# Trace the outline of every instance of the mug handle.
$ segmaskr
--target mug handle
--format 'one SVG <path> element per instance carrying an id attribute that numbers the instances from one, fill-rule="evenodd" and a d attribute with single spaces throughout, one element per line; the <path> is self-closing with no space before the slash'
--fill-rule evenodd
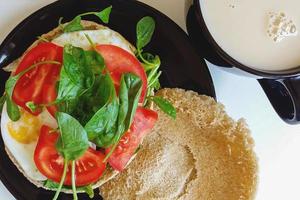
<path id="1" fill-rule="evenodd" d="M 288 124 L 300 124 L 300 76 L 296 77 L 281 79 L 260 79 L 258 80 L 260 84 L 278 115 Z"/>

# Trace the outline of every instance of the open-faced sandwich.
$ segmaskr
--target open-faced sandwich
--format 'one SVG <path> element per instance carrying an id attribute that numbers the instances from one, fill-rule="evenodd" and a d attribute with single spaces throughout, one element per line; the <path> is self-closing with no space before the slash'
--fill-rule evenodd
<path id="1" fill-rule="evenodd" d="M 173 118 L 176 118 L 176 111 L 170 103 L 161 97 L 153 96 L 155 90 L 160 87 L 158 79 L 161 73 L 159 70 L 160 58 L 142 50 L 150 41 L 155 28 L 155 21 L 150 17 L 144 17 L 137 24 L 137 35 L 136 48 L 118 33 L 106 27 L 94 22 L 81 20 L 85 15 L 95 15 L 103 22 L 107 24 L 112 7 L 108 7 L 102 11 L 80 14 L 68 23 L 59 22 L 59 26 L 50 32 L 41 36 L 20 58 L 5 68 L 11 75 L 5 86 L 5 92 L 1 99 L 1 133 L 8 155 L 22 173 L 33 183 L 37 186 L 56 191 L 54 199 L 58 198 L 60 191 L 73 192 L 74 199 L 77 199 L 77 192 L 86 192 L 93 197 L 93 189 L 104 183 L 126 167 L 134 157 L 144 137 L 153 127 L 158 117 L 157 113 L 150 108 L 153 102 Z"/>

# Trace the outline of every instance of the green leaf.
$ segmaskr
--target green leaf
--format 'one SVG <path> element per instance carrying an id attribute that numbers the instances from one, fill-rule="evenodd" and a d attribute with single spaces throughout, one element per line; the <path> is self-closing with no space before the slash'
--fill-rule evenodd
<path id="1" fill-rule="evenodd" d="M 128 73 L 123 75 L 124 79 L 128 92 L 128 112 L 126 116 L 125 123 L 125 130 L 126 132 L 129 128 L 132 122 L 137 108 L 141 93 L 142 87 L 142 83 L 141 79 L 137 76 L 133 74 Z M 122 92 L 121 90 L 120 93 Z"/>
<path id="2" fill-rule="evenodd" d="M 99 17 L 103 22 L 107 24 L 109 21 L 110 15 L 112 8 L 112 6 L 110 6 L 101 11 L 97 13 L 94 14 Z"/>
<path id="3" fill-rule="evenodd" d="M 27 107 L 33 112 L 34 112 L 38 109 L 39 105 L 38 107 L 33 101 L 28 102 L 26 103 L 26 107 Z"/>
<path id="4" fill-rule="evenodd" d="M 8 80 L 6 81 L 5 88 L 6 93 L 10 99 L 12 98 L 12 94 L 15 86 L 17 82 L 21 76 L 19 75 L 15 75 L 17 76 L 10 76 Z"/>
<path id="5" fill-rule="evenodd" d="M 87 65 L 91 67 L 94 74 L 101 74 L 104 69 L 105 66 L 104 59 L 99 53 L 93 50 L 89 50 L 91 51 L 86 51 L 85 53 Z"/>
<path id="6" fill-rule="evenodd" d="M 110 15 L 112 8 L 112 6 L 110 6 L 99 12 L 91 12 L 83 13 L 77 16 L 65 26 L 63 27 L 63 31 L 66 32 L 72 32 L 82 30 L 84 30 L 84 28 L 81 24 L 81 20 L 83 16 L 91 15 L 95 15 L 96 16 L 103 22 L 107 24 L 109 21 Z M 60 18 L 59 23 L 61 25 L 62 18 L 61 20 Z"/>
<path id="7" fill-rule="evenodd" d="M 67 45 L 64 47 L 63 62 L 63 66 L 65 70 L 66 73 L 73 83 L 76 84 L 81 85 L 84 89 L 89 88 L 93 85 L 95 78 L 95 77 L 91 68 L 89 65 L 92 61 L 92 57 L 90 56 L 86 57 L 86 53 L 82 48 L 71 46 L 73 45 Z"/>
<path id="8" fill-rule="evenodd" d="M 102 147 L 108 147 L 111 143 L 112 137 L 114 136 L 114 132 L 112 130 L 117 120 L 119 109 L 118 101 L 115 90 L 113 82 L 109 74 L 105 74 L 107 75 L 102 75 L 100 82 L 99 90 L 98 91 L 99 95 L 102 95 L 102 99 L 99 103 L 103 105 L 92 117 L 85 126 L 85 130 L 87 131 L 89 139 L 90 140 L 94 141 L 97 146 Z"/>
<path id="9" fill-rule="evenodd" d="M 68 114 L 67 113 L 57 112 L 56 117 L 57 119 L 60 132 L 60 136 L 56 145 L 57 150 L 61 153 L 65 159 L 70 160 L 75 160 L 83 155 L 89 146 L 87 134 L 85 130 L 79 122 L 74 118 Z"/>
<path id="10" fill-rule="evenodd" d="M 137 36 L 137 40 L 136 44 L 138 51 L 139 51 L 149 43 L 153 35 L 155 28 L 155 22 L 153 18 L 148 16 L 145 16 L 147 17 L 143 17 L 137 24 L 136 31 Z"/>
<path id="11" fill-rule="evenodd" d="M 85 28 L 81 25 L 81 18 L 80 16 L 76 16 L 74 19 L 65 26 L 64 25 L 63 31 L 66 32 L 72 32 L 82 30 Z"/>
<path id="12" fill-rule="evenodd" d="M 2 112 L 4 104 L 6 100 L 6 94 L 5 94 L 1 97 L 0 98 L 0 112 Z"/>
<path id="13" fill-rule="evenodd" d="M 71 101 L 71 105 L 74 105 L 74 99 L 76 99 L 83 94 L 93 86 L 95 81 L 95 77 L 94 72 L 101 73 L 104 67 L 104 62 L 102 57 L 96 52 L 92 50 L 90 51 L 85 51 L 81 48 L 75 47 L 71 45 L 66 45 L 64 48 L 64 53 L 63 60 L 64 58 L 63 67 L 60 76 L 60 80 L 58 88 L 58 95 L 57 99 L 59 102 L 66 101 Z M 62 104 L 61 109 L 66 110 L 66 106 Z"/>
<path id="14" fill-rule="evenodd" d="M 18 121 L 20 119 L 21 115 L 20 116 L 20 111 L 17 105 L 7 96 L 6 100 L 7 104 L 7 111 L 9 118 L 13 121 Z"/>
<path id="15" fill-rule="evenodd" d="M 123 74 L 121 79 L 119 95 L 120 101 L 120 108 L 118 120 L 118 128 L 112 142 L 113 145 L 110 151 L 106 156 L 104 160 L 105 162 L 109 158 L 114 151 L 118 144 L 122 136 L 130 127 L 132 123 L 139 101 L 141 93 L 142 87 L 142 83 L 141 79 L 137 76 L 133 74 L 127 73 L 128 74 Z"/>
<path id="16" fill-rule="evenodd" d="M 89 197 L 89 198 L 93 199 L 91 198 L 94 198 L 94 191 L 92 187 L 92 185 L 87 185 L 89 186 L 79 187 L 76 189 L 79 191 L 85 191 L 85 193 L 87 193 Z"/>
<path id="17" fill-rule="evenodd" d="M 176 119 L 176 110 L 172 104 L 170 102 L 163 98 L 158 96 L 152 96 L 154 97 L 149 97 L 149 100 L 153 101 L 161 110 L 170 116 L 174 119 Z"/>
<path id="18" fill-rule="evenodd" d="M 76 98 L 82 94 L 85 90 L 82 86 L 73 82 L 70 78 L 66 72 L 64 67 L 62 67 L 60 74 L 60 79 L 59 83 L 57 100 L 60 101 L 68 101 Z M 62 108 L 61 108 L 58 110 L 67 110 Z M 60 104 L 59 106 L 61 106 Z"/>
<path id="19" fill-rule="evenodd" d="M 90 198 L 93 198 L 94 196 L 94 192 L 92 188 L 92 185 L 86 185 L 88 186 L 77 187 L 77 191 L 81 192 L 83 191 L 88 194 Z M 54 182 L 48 179 L 44 182 L 44 188 L 45 186 L 48 190 L 49 189 L 53 190 L 58 189 L 59 185 L 59 183 Z M 72 188 L 69 186 L 62 186 L 62 189 L 66 189 L 68 190 Z"/>

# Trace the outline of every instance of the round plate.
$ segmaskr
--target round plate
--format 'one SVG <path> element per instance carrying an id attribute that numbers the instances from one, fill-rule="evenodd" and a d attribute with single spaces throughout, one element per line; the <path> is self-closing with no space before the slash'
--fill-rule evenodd
<path id="1" fill-rule="evenodd" d="M 205 94 L 215 98 L 215 93 L 211 77 L 204 60 L 199 57 L 191 45 L 187 36 L 183 30 L 166 16 L 158 11 L 142 3 L 135 1 L 113 0 L 109 1 L 77 0 L 76 3 L 72 0 L 61 0 L 53 3 L 39 10 L 28 17 L 23 21 L 11 32 L 0 46 L 0 67 L 2 68 L 21 56 L 24 51 L 36 40 L 37 36 L 48 32 L 57 26 L 60 17 L 64 18 L 64 22 L 72 19 L 78 14 L 91 11 L 98 11 L 112 4 L 113 8 L 108 26 L 120 33 L 132 43 L 135 44 L 135 26 L 139 19 L 147 15 L 152 16 L 156 22 L 156 29 L 152 40 L 146 50 L 161 56 L 163 74 L 161 78 L 161 83 L 163 87 L 177 87 L 194 90 L 201 94 Z M 18 199 L 32 200 L 35 199 L 52 199 L 54 193 L 37 187 L 29 182 L 17 169 L 8 157 L 5 151 L 3 142 L 1 136 L 0 143 L 0 176 L 1 180 L 13 195 Z M 0 75 L 0 95 L 4 90 L 4 84 L 9 74 L 1 70 Z M 61 194 L 60 199 L 65 200 L 72 199 L 72 195 Z M 78 199 L 90 199 L 84 194 L 80 194 Z M 97 191 L 95 191 L 95 199 L 101 199 Z M 100 22 L 95 18 L 85 18 L 86 19 Z"/>

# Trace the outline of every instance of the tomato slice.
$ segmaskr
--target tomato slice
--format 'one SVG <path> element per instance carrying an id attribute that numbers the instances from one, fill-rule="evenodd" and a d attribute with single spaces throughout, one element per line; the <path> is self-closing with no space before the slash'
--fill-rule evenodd
<path id="1" fill-rule="evenodd" d="M 48 103 L 43 98 L 43 85 L 48 82 L 50 84 L 54 84 L 55 86 L 54 80 L 57 80 L 57 77 L 60 71 L 61 66 L 57 65 L 49 64 L 44 64 L 36 67 L 25 74 L 19 79 L 15 86 L 12 99 L 15 103 L 34 115 L 40 114 L 40 111 L 32 112 L 30 110 L 26 105 L 27 102 L 32 101 L 37 104 L 41 104 Z M 29 51 L 23 58 L 18 66 L 16 70 L 15 75 L 21 72 L 31 66 L 35 63 L 42 61 L 50 60 L 54 60 L 62 63 L 63 48 L 49 42 L 40 43 Z"/>
<path id="2" fill-rule="evenodd" d="M 142 81 L 143 85 L 142 86 L 142 90 L 140 100 L 140 104 L 144 101 L 147 89 L 147 76 L 145 72 L 143 67 L 136 57 L 125 50 L 119 47 L 112 45 L 98 45 L 96 48 L 99 53 L 101 54 L 104 59 L 106 67 L 107 67 L 111 74 L 112 78 L 115 82 L 116 88 L 119 88 L 120 81 L 122 73 L 132 73 L 140 77 Z"/>
<path id="3" fill-rule="evenodd" d="M 42 91 L 43 91 L 42 97 L 43 99 L 43 103 L 50 103 L 55 101 L 57 97 L 56 86 L 55 84 L 47 84 L 49 83 L 43 85 L 43 87 Z M 56 113 L 58 109 L 56 109 L 58 108 L 54 105 L 46 107 L 48 111 L 54 118 L 56 117 Z"/>
<path id="4" fill-rule="evenodd" d="M 53 130 L 46 126 L 42 126 L 37 146 L 34 153 L 34 161 L 39 171 L 45 176 L 49 179 L 55 182 L 60 182 L 63 171 L 64 160 L 62 156 L 58 153 L 55 147 L 56 142 L 59 136 L 59 133 L 50 132 Z M 106 163 L 103 163 L 104 158 L 104 154 L 91 148 L 89 148 L 82 157 L 77 160 L 75 170 L 76 182 L 76 186 L 83 186 L 88 185 L 97 181 L 102 175 L 106 167 Z M 71 185 L 71 166 L 69 165 L 64 185 Z"/>
<path id="5" fill-rule="evenodd" d="M 156 112 L 151 110 L 140 107 L 139 107 L 136 112 L 133 122 L 128 132 L 125 133 L 122 137 L 117 147 L 108 160 L 108 161 L 112 168 L 116 170 L 121 171 L 125 168 L 128 162 L 131 158 L 135 152 L 145 135 L 150 132 L 158 118 L 158 116 Z M 108 154 L 110 150 L 111 149 L 106 149 L 106 154 Z"/>

